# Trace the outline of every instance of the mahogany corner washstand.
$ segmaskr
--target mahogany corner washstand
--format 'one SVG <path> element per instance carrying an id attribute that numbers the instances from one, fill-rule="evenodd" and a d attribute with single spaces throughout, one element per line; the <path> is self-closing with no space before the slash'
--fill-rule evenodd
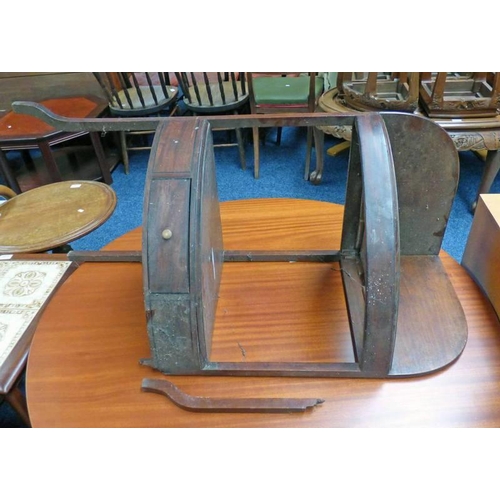
<path id="1" fill-rule="evenodd" d="M 428 119 L 397 113 L 359 115 L 354 119 L 342 237 L 340 249 L 317 248 L 312 239 L 310 250 L 300 251 L 225 250 L 223 240 L 209 120 L 163 123 L 157 131 L 146 181 L 142 252 L 144 292 L 151 356 L 145 363 L 164 373 L 262 376 L 345 377 L 396 377 L 420 375 L 442 368 L 456 359 L 465 347 L 467 328 L 462 308 L 438 256 L 458 181 L 458 157 L 453 143 L 444 130 Z M 353 361 L 328 363 L 306 362 L 216 362 L 209 359 L 222 269 L 233 262 L 266 262 L 337 262 L 340 267 L 350 323 L 354 354 Z"/>
<path id="2" fill-rule="evenodd" d="M 439 258 L 439 252 L 458 182 L 458 156 L 451 138 L 441 127 L 426 118 L 400 113 L 371 113 L 336 116 L 322 115 L 205 118 L 115 120 L 63 120 L 40 107 L 16 103 L 14 109 L 30 111 L 71 130 L 115 130 L 157 126 L 146 182 L 142 254 L 144 297 L 151 356 L 144 363 L 166 374 L 378 378 L 417 376 L 432 372 L 451 364 L 463 352 L 467 338 L 467 327 L 462 308 Z M 351 125 L 352 137 L 344 217 L 340 249 L 318 248 L 312 239 L 310 249 L 301 251 L 226 250 L 223 243 L 211 130 L 222 123 L 230 127 L 306 125 Z M 264 261 L 338 263 L 341 274 L 352 339 L 353 360 L 333 362 L 266 362 L 262 361 L 212 362 L 210 355 L 222 269 L 236 261 L 250 266 Z"/>

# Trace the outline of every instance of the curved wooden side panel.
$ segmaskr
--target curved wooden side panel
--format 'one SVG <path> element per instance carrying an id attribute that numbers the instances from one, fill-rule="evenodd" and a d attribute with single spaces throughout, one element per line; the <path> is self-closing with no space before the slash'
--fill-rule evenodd
<path id="1" fill-rule="evenodd" d="M 204 120 L 187 120 L 183 122 L 170 122 L 162 124 L 156 134 L 148 168 L 144 202 L 143 267 L 144 298 L 152 358 L 151 365 L 162 372 L 181 373 L 202 369 L 208 358 L 222 262 L 222 236 L 213 155 L 212 140 L 208 122 Z"/>
<path id="2" fill-rule="evenodd" d="M 447 132 L 438 125 L 427 118 L 398 113 L 382 113 L 389 136 L 393 155 L 398 195 L 402 255 L 437 255 L 441 248 L 442 242 L 459 181 L 459 160 L 457 150 Z"/>
<path id="3" fill-rule="evenodd" d="M 396 335 L 399 295 L 399 225 L 397 191 L 392 152 L 388 134 L 382 117 L 377 114 L 365 114 L 357 118 L 352 132 L 358 135 L 362 164 L 364 235 L 358 251 L 363 252 L 365 293 L 365 318 L 362 355 L 360 361 L 360 365 L 363 372 L 375 375 L 386 375 L 391 367 Z"/>

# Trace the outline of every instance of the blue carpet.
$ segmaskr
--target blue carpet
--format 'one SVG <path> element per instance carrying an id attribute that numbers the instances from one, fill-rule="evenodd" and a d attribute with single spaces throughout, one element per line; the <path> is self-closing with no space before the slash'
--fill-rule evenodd
<path id="1" fill-rule="evenodd" d="M 324 177 L 321 185 L 315 186 L 303 179 L 305 152 L 305 129 L 284 128 L 280 146 L 275 143 L 276 132 L 272 129 L 268 132 L 265 145 L 261 149 L 261 166 L 260 179 L 253 179 L 253 150 L 251 144 L 247 144 L 247 157 L 248 167 L 244 172 L 240 167 L 237 148 L 216 148 L 215 152 L 219 197 L 221 201 L 252 198 L 287 197 L 319 200 L 343 204 L 345 200 L 345 187 L 347 175 L 348 151 L 343 152 L 336 157 L 325 155 Z M 110 219 L 102 226 L 90 234 L 72 243 L 74 250 L 97 250 L 132 229 L 142 225 L 143 195 L 149 152 L 131 152 L 130 159 L 130 175 L 124 175 L 123 165 L 119 165 L 113 173 L 113 186 L 118 198 L 116 210 Z M 470 210 L 479 185 L 484 165 L 483 161 L 471 152 L 460 153 L 461 171 L 459 186 L 444 239 L 443 248 L 460 263 L 473 217 Z M 24 427 L 7 404 L 3 402 L 0 406 L 0 427 Z M 325 149 L 341 141 L 328 135 L 325 141 Z M 498 175 L 491 192 L 500 192 L 500 177 Z"/>
<path id="2" fill-rule="evenodd" d="M 265 146 L 261 147 L 261 166 L 259 179 L 253 178 L 253 147 L 247 143 L 247 170 L 241 170 L 236 148 L 216 148 L 215 152 L 219 197 L 221 201 L 239 199 L 277 197 L 287 197 L 320 200 L 343 204 L 345 200 L 345 187 L 347 175 L 348 154 L 347 150 L 335 157 L 325 155 L 324 179 L 320 185 L 315 186 L 303 179 L 305 152 L 305 130 L 296 128 L 284 128 L 281 144 L 276 144 L 275 129 L 270 129 L 267 135 Z M 113 174 L 113 187 L 117 194 L 118 200 L 117 207 L 112 217 L 102 226 L 91 234 L 71 244 L 75 250 L 96 250 L 128 231 L 142 224 L 142 213 L 143 193 L 149 152 L 131 153 L 130 175 L 125 175 L 120 164 Z M 443 242 L 443 248 L 460 263 L 473 216 L 470 210 L 479 185 L 485 163 L 472 152 L 460 152 L 461 171 L 459 186 Z M 326 136 L 325 149 L 341 141 L 330 136 Z M 497 177 L 491 191 L 500 193 L 500 176 Z"/>

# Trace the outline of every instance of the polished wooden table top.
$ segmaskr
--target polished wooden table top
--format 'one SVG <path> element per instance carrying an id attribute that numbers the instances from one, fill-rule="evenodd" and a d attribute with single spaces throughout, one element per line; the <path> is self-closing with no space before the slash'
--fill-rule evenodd
<path id="1" fill-rule="evenodd" d="M 116 194 L 109 186 L 101 182 L 89 181 L 65 181 L 45 185 L 25 192 L 12 198 L 0 206 L 0 253 L 25 253 L 46 251 L 66 244 L 87 234 L 101 225 L 112 215 L 116 205 Z"/>
<path id="2" fill-rule="evenodd" d="M 68 137 L 82 134 L 68 133 L 62 132 L 41 120 L 32 116 L 9 111 L 0 117 L 0 144 L 3 146 L 7 145 L 14 146 L 17 144 L 33 144 L 45 140 L 52 140 L 58 137 Z M 39 102 L 45 107 L 57 115 L 73 118 L 91 118 L 100 116 L 108 107 L 107 101 L 95 96 L 74 96 L 70 97 L 47 99 Z"/>
<path id="3" fill-rule="evenodd" d="M 442 253 L 442 260 L 460 299 L 467 318 L 469 333 L 468 343 L 461 357 L 447 368 L 428 376 L 396 380 L 352 379 L 312 379 L 268 377 L 166 376 L 138 363 L 149 356 L 143 300 L 142 267 L 137 263 L 85 263 L 67 279 L 47 307 L 35 333 L 27 369 L 27 397 L 32 424 L 36 427 L 432 427 L 495 427 L 500 425 L 500 325 L 490 305 L 462 267 L 447 254 Z M 225 263 L 223 271 L 211 359 L 221 361 L 252 361 L 259 360 L 298 361 L 351 360 L 352 351 L 340 277 L 334 263 L 286 263 Z M 311 249 L 339 249 L 343 207 L 329 203 L 303 200 L 262 199 L 226 202 L 221 204 L 225 249 Z M 141 392 L 142 378 L 165 378 L 190 395 L 209 397 L 315 397 L 326 400 L 323 404 L 303 413 L 276 414 L 240 413 L 196 413 L 183 410 L 161 395 Z M 140 232 L 137 228 L 107 247 L 119 250 L 140 249 Z"/>

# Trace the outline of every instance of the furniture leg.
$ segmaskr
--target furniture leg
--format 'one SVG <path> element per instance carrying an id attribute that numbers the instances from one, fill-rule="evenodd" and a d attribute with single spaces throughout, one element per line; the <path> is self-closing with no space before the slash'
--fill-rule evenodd
<path id="1" fill-rule="evenodd" d="M 7 158 L 3 150 L 0 149 L 0 169 L 3 176 L 9 187 L 13 190 L 18 194 L 21 193 L 21 190 L 17 180 L 11 168 Z"/>
<path id="2" fill-rule="evenodd" d="M 129 174 L 129 160 L 128 156 L 125 131 L 120 131 L 120 141 L 122 156 L 122 160 L 124 165 L 124 169 L 126 174 Z"/>
<path id="3" fill-rule="evenodd" d="M 14 387 L 10 392 L 4 395 L 5 399 L 11 406 L 16 412 L 27 426 L 31 427 L 31 424 L 28 412 L 27 404 L 26 399 L 19 389 L 18 387 Z"/>
<path id="4" fill-rule="evenodd" d="M 109 185 L 113 182 L 110 172 L 106 165 L 106 161 L 102 143 L 99 136 L 99 132 L 91 132 L 89 133 L 97 158 L 98 162 L 104 182 Z"/>
<path id="5" fill-rule="evenodd" d="M 253 127 L 253 133 L 254 155 L 254 176 L 256 179 L 259 178 L 259 165 L 260 161 L 259 154 L 259 128 L 257 127 Z"/>
<path id="6" fill-rule="evenodd" d="M 242 132 L 240 128 L 236 128 L 238 129 L 235 129 L 237 140 L 240 158 L 242 169 L 245 170 L 246 168 L 245 151 L 243 137 Z"/>
<path id="7" fill-rule="evenodd" d="M 495 178 L 499 171 L 500 167 L 500 155 L 498 150 L 489 150 L 487 154 L 486 159 L 483 175 L 481 181 L 475 201 L 472 206 L 472 210 L 474 211 L 476 207 L 478 199 L 480 194 L 487 193 L 490 191 L 491 186 L 495 179 Z"/>
<path id="8" fill-rule="evenodd" d="M 324 145 L 324 132 L 314 126 L 313 130 L 315 146 L 316 154 L 316 169 L 310 174 L 309 179 L 312 183 L 317 185 L 321 183 L 324 163 L 324 151 L 323 153 Z"/>
<path id="9" fill-rule="evenodd" d="M 29 150 L 21 150 L 21 155 L 23 160 L 27 167 L 28 168 L 33 169 L 34 167 L 34 163 Z"/>
<path id="10" fill-rule="evenodd" d="M 307 138 L 306 155 L 305 168 L 304 175 L 304 179 L 307 180 L 309 179 L 310 166 L 311 162 L 312 147 L 313 131 L 311 127 L 307 127 Z"/>
<path id="11" fill-rule="evenodd" d="M 52 150 L 50 146 L 47 141 L 41 141 L 38 145 L 40 149 L 41 153 L 50 176 L 53 182 L 59 182 L 63 180 L 58 169 L 56 161 Z"/>

